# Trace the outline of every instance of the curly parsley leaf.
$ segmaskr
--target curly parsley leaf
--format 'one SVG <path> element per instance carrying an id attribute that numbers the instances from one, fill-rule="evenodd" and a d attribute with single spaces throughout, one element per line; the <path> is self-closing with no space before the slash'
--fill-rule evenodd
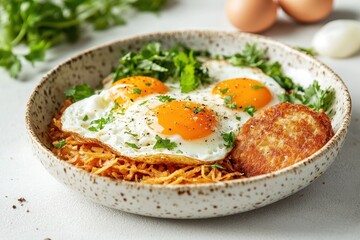
<path id="1" fill-rule="evenodd" d="M 71 100 L 75 102 L 89 97 L 93 95 L 94 95 L 94 90 L 87 84 L 82 84 L 80 85 L 74 86 L 64 91 L 66 98 Z"/>
<path id="2" fill-rule="evenodd" d="M 221 135 L 223 138 L 225 142 L 225 147 L 230 148 L 234 147 L 235 141 L 235 134 L 232 132 L 228 132 L 230 133 L 222 133 Z"/>
<path id="3" fill-rule="evenodd" d="M 235 95 L 226 95 L 224 98 L 224 103 L 226 107 L 233 109 L 237 109 L 237 105 L 236 102 L 232 102 L 232 100 L 234 96 Z"/>
<path id="4" fill-rule="evenodd" d="M 63 148 L 66 144 L 66 140 L 64 139 L 61 140 L 56 143 L 53 143 L 54 147 L 58 149 Z"/>
<path id="5" fill-rule="evenodd" d="M 166 139 L 161 138 L 160 136 L 156 135 L 155 139 L 157 140 L 154 146 L 153 145 L 153 149 L 165 148 L 166 149 L 171 150 L 177 147 L 177 144 L 174 142 L 169 141 L 171 140 L 164 138 Z"/>

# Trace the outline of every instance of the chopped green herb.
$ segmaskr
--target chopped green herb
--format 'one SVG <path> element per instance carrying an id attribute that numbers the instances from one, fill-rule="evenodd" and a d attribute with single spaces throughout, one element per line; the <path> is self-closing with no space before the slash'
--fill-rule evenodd
<path id="1" fill-rule="evenodd" d="M 63 139 L 59 141 L 58 142 L 53 144 L 55 148 L 59 148 L 58 149 L 62 148 L 66 145 L 66 141 L 67 140 Z"/>
<path id="2" fill-rule="evenodd" d="M 241 121 L 241 117 L 240 116 L 236 116 L 236 120 Z"/>
<path id="3" fill-rule="evenodd" d="M 294 48 L 305 53 L 312 56 L 316 56 L 319 54 L 315 51 L 316 50 L 312 48 L 296 47 Z"/>
<path id="4" fill-rule="evenodd" d="M 264 88 L 264 86 L 260 85 L 254 85 L 253 84 L 252 89 L 256 90 Z"/>
<path id="5" fill-rule="evenodd" d="M 134 134 L 128 131 L 125 131 L 124 133 L 135 137 L 139 135 L 135 134 Z"/>
<path id="6" fill-rule="evenodd" d="M 244 111 L 245 112 L 247 112 L 251 117 L 255 115 L 253 114 L 257 111 L 253 105 L 248 105 L 250 106 L 245 106 Z"/>
<path id="7" fill-rule="evenodd" d="M 85 115 L 82 120 L 85 121 L 87 121 L 89 119 L 88 115 Z"/>
<path id="8" fill-rule="evenodd" d="M 158 98 L 160 102 L 170 102 L 177 99 L 171 97 L 167 95 L 161 95 L 156 97 Z"/>
<path id="9" fill-rule="evenodd" d="M 136 145 L 136 144 L 128 142 L 125 142 L 126 145 L 132 148 L 136 149 L 140 149 L 141 148 Z"/>
<path id="10" fill-rule="evenodd" d="M 94 95 L 94 90 L 87 84 L 84 84 L 80 85 L 74 86 L 64 91 L 66 98 L 76 102 Z"/>
<path id="11" fill-rule="evenodd" d="M 88 128 L 88 130 L 94 132 L 98 132 L 98 129 L 94 126 L 92 126 Z"/>
<path id="12" fill-rule="evenodd" d="M 226 88 L 219 91 L 223 94 L 225 94 L 229 89 L 229 88 Z"/>
<path id="13" fill-rule="evenodd" d="M 156 135 L 156 139 L 157 141 L 153 147 L 153 149 L 165 148 L 166 149 L 171 150 L 177 147 L 177 144 L 174 142 L 169 141 L 171 140 L 164 138 L 166 139 L 161 138 L 160 136 Z"/>
<path id="14" fill-rule="evenodd" d="M 237 109 L 237 107 L 236 102 L 232 102 L 232 100 L 234 96 L 235 95 L 226 95 L 224 98 L 224 102 L 226 107 L 233 109 Z"/>
<path id="15" fill-rule="evenodd" d="M 141 106 L 147 103 L 149 101 L 147 100 L 143 101 L 143 102 L 139 104 Z"/>
<path id="16" fill-rule="evenodd" d="M 183 105 L 185 109 L 191 109 L 191 106 L 185 105 Z"/>
<path id="17" fill-rule="evenodd" d="M 204 108 L 202 108 L 196 107 L 193 112 L 196 114 L 197 114 L 202 111 L 203 112 L 205 112 Z"/>
<path id="18" fill-rule="evenodd" d="M 149 83 L 145 83 L 146 86 L 151 86 L 153 84 Z"/>
<path id="19" fill-rule="evenodd" d="M 142 90 L 137 88 L 134 88 L 133 90 L 133 94 L 141 94 L 142 92 Z"/>
<path id="20" fill-rule="evenodd" d="M 222 133 L 221 135 L 223 138 L 225 142 L 225 147 L 230 148 L 234 147 L 235 141 L 235 134 L 232 132 L 228 132 L 230 133 Z"/>
<path id="21" fill-rule="evenodd" d="M 219 163 L 215 163 L 209 166 L 213 169 L 224 169 L 224 167 L 222 167 Z"/>
<path id="22" fill-rule="evenodd" d="M 182 152 L 179 148 L 176 152 L 176 153 L 181 154 L 183 154 L 183 150 Z"/>

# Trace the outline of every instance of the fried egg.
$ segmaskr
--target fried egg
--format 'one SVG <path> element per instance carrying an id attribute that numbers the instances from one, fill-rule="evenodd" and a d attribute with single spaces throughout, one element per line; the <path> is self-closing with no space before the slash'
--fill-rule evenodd
<path id="1" fill-rule="evenodd" d="M 112 149 L 122 156 L 141 161 L 153 163 L 196 164 L 206 162 L 211 162 L 224 159 L 232 149 L 226 138 L 230 133 L 236 136 L 242 126 L 251 116 L 254 112 L 279 103 L 278 96 L 285 91 L 271 78 L 255 68 L 239 67 L 232 66 L 225 61 L 209 60 L 203 64 L 208 69 L 210 77 L 215 80 L 210 84 L 199 88 L 189 93 L 182 93 L 178 83 L 164 83 L 151 77 L 137 76 L 121 79 L 112 84 L 97 94 L 72 104 L 66 109 L 61 118 L 63 131 L 73 132 L 85 138 L 94 139 Z M 252 112 L 248 112 L 249 108 L 252 108 Z"/>

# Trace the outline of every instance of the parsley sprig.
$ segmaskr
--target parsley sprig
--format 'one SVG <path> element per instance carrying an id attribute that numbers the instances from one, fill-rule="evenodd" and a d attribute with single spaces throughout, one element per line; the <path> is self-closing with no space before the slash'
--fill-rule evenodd
<path id="1" fill-rule="evenodd" d="M 163 5 L 165 4 L 166 0 L 157 0 L 153 1 L 145 0 L 105 0 L 101 1 L 83 0 L 65 0 L 61 1 L 41 0 L 2 0 L 0 3 L 0 66 L 7 70 L 12 78 L 17 78 L 22 68 L 22 61 L 28 61 L 33 64 L 38 61 L 43 61 L 45 57 L 45 52 L 49 48 L 65 41 L 74 42 L 80 37 L 84 26 L 91 26 L 96 30 L 103 30 L 118 25 L 125 24 L 124 13 L 132 9 L 143 11 L 151 11 L 158 12 Z M 27 54 L 17 54 L 13 49 L 20 44 L 25 44 L 28 48 Z"/>
<path id="2" fill-rule="evenodd" d="M 91 96 L 94 95 L 94 90 L 87 84 L 83 84 L 75 86 L 74 86 L 64 91 L 66 98 L 71 100 L 74 102 L 79 101 L 83 99 Z"/>
<path id="3" fill-rule="evenodd" d="M 230 148 L 234 147 L 235 143 L 235 134 L 232 132 L 228 132 L 230 133 L 222 133 L 221 135 L 223 138 L 225 142 L 225 144 L 224 142 L 225 147 Z"/>

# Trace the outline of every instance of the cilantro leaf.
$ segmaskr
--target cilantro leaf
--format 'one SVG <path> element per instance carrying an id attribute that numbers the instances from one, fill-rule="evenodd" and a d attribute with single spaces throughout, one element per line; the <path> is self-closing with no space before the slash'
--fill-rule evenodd
<path id="1" fill-rule="evenodd" d="M 87 84 L 83 84 L 81 85 L 77 85 L 65 90 L 64 92 L 66 97 L 71 100 L 75 102 L 89 97 L 93 95 L 94 95 L 94 90 Z"/>
<path id="2" fill-rule="evenodd" d="M 235 141 L 235 134 L 232 132 L 228 132 L 230 133 L 222 133 L 221 135 L 223 138 L 225 142 L 225 147 L 230 148 L 234 147 Z"/>
<path id="3" fill-rule="evenodd" d="M 16 54 L 13 53 L 11 49 L 1 49 L 0 47 L 0 66 L 6 69 L 9 73 L 11 77 L 16 78 L 17 78 L 22 68 L 22 66 L 21 62 L 19 58 Z"/>
<path id="4" fill-rule="evenodd" d="M 225 94 L 229 89 L 229 88 L 226 88 L 219 91 L 223 94 Z"/>
<path id="5" fill-rule="evenodd" d="M 255 112 L 257 111 L 253 105 L 247 105 L 249 106 L 245 106 L 244 111 L 245 112 L 246 112 L 252 117 L 253 117 Z"/>
<path id="6" fill-rule="evenodd" d="M 88 115 L 85 115 L 82 120 L 85 121 L 87 121 L 89 119 Z"/>
<path id="7" fill-rule="evenodd" d="M 154 146 L 153 145 L 153 149 L 165 148 L 166 149 L 171 150 L 177 147 L 177 144 L 174 142 L 169 141 L 171 140 L 164 138 L 166 139 L 161 138 L 160 136 L 156 135 L 155 139 L 157 140 Z"/>
<path id="8" fill-rule="evenodd" d="M 140 11 L 158 11 L 163 7 L 167 0 L 136 0 L 132 5 Z"/>
<path id="9" fill-rule="evenodd" d="M 50 46 L 45 41 L 41 41 L 36 44 L 30 46 L 30 52 L 24 56 L 25 58 L 33 64 L 34 64 L 35 61 L 43 61 L 45 57 L 45 53 L 46 49 Z"/>
<path id="10" fill-rule="evenodd" d="M 318 81 L 314 80 L 313 84 L 310 85 L 304 90 L 299 91 L 298 89 L 295 89 L 289 93 L 286 93 L 280 96 L 280 101 L 285 102 L 289 102 L 293 103 L 302 104 L 311 108 L 316 111 L 324 110 L 326 113 L 330 109 L 335 99 L 335 93 L 334 89 L 326 88 L 328 89 L 321 89 L 320 85 L 319 85 Z"/>
<path id="11" fill-rule="evenodd" d="M 59 141 L 58 142 L 53 144 L 55 148 L 59 148 L 58 149 L 62 148 L 66 145 L 66 141 L 67 140 L 63 139 Z"/>
<path id="12" fill-rule="evenodd" d="M 142 90 L 137 88 L 134 88 L 133 90 L 133 94 L 141 94 L 142 92 Z"/>
<path id="13" fill-rule="evenodd" d="M 264 88 L 264 86 L 260 85 L 254 85 L 253 84 L 252 89 L 257 90 Z"/>

